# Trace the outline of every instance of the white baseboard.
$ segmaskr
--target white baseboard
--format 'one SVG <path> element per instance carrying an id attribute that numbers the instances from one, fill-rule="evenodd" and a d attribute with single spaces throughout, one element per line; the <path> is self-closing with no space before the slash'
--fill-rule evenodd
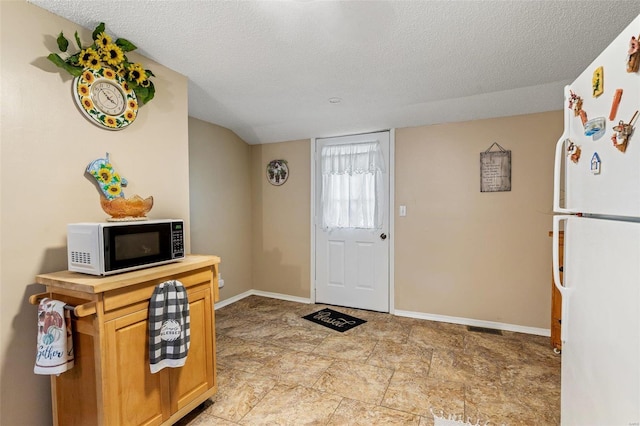
<path id="1" fill-rule="evenodd" d="M 277 293 L 268 292 L 257 290 L 248 290 L 248 291 L 216 303 L 214 308 L 219 309 L 225 306 L 227 306 L 245 298 L 253 295 L 288 301 L 290 301 L 299 303 L 310 304 L 311 300 L 309 298 L 305 298 L 283 294 Z"/>
<path id="2" fill-rule="evenodd" d="M 301 303 L 310 304 L 311 302 L 310 298 L 306 298 L 277 293 L 268 292 L 257 290 L 252 290 L 252 295 L 267 297 L 277 299 L 288 301 Z"/>
<path id="3" fill-rule="evenodd" d="M 214 304 L 214 309 L 216 310 L 226 306 L 230 305 L 251 295 L 252 295 L 252 290 L 248 291 L 231 297 Z"/>
<path id="4" fill-rule="evenodd" d="M 450 323 L 488 328 L 543 336 L 550 337 L 550 329 L 523 326 L 519 325 L 474 319 L 433 314 L 429 314 L 418 312 L 395 310 L 395 315 L 419 319 L 423 319 L 433 321 Z"/>
<path id="5" fill-rule="evenodd" d="M 488 321 L 459 317 L 455 317 L 417 312 L 398 310 L 394 310 L 393 315 L 440 322 L 444 322 L 465 325 L 489 328 L 535 335 L 550 337 L 550 329 L 537 328 L 498 322 Z M 312 303 L 310 298 L 305 298 L 257 290 L 250 290 L 222 301 L 215 304 L 215 309 L 219 309 L 226 306 L 253 295 L 283 300 L 308 304 Z"/>

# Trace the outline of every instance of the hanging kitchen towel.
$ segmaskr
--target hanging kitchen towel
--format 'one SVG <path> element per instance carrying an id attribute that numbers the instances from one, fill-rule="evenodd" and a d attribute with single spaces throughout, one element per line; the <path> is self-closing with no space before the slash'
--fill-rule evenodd
<path id="1" fill-rule="evenodd" d="M 149 356 L 151 373 L 155 373 L 166 367 L 181 367 L 185 364 L 190 343 L 190 320 L 187 293 L 182 283 L 176 280 L 160 283 L 155 289 L 150 300 L 149 311 Z"/>
<path id="2" fill-rule="evenodd" d="M 34 369 L 35 374 L 49 375 L 54 374 L 58 375 L 70 369 L 74 366 L 74 357 L 73 342 L 70 311 L 64 309 L 65 303 L 61 301 L 46 298 L 41 300 L 38 306 L 37 327 L 38 327 L 37 344 L 37 351 Z"/>

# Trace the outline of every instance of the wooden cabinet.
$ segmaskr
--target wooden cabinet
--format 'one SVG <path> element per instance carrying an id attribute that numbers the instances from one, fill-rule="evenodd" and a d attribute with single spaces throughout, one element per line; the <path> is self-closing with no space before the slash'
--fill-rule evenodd
<path id="1" fill-rule="evenodd" d="M 554 284 L 553 272 L 552 270 L 551 285 L 551 344 L 553 348 L 559 351 L 562 349 L 561 333 L 562 305 L 562 298 L 561 294 Z M 559 253 L 559 266 L 560 270 L 559 272 L 561 281 L 563 278 L 563 272 L 564 234 L 561 230 L 558 237 Z M 553 232 L 549 232 L 549 236 L 553 236 Z"/>
<path id="2" fill-rule="evenodd" d="M 215 366 L 215 328 L 213 304 L 218 298 L 218 266 L 220 259 L 215 256 L 188 256 L 185 261 L 106 277 L 95 277 L 67 271 L 38 275 L 35 282 L 47 285 L 47 292 L 30 298 L 34 304 L 41 297 L 51 297 L 77 306 L 76 311 L 80 317 L 73 320 L 75 365 L 70 371 L 51 377 L 54 425 L 157 425 L 172 424 L 215 393 L 217 389 Z M 178 368 L 166 368 L 155 374 L 150 373 L 148 350 L 148 303 L 154 289 L 160 283 L 171 279 L 180 280 L 187 290 L 190 310 L 190 346 L 185 366 Z"/>

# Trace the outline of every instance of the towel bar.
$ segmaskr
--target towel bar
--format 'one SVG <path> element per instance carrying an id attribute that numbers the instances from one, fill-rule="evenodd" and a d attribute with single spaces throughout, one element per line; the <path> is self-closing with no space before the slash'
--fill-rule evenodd
<path id="1" fill-rule="evenodd" d="M 65 305 L 64 308 L 72 311 L 75 316 L 79 318 L 91 315 L 96 313 L 96 302 L 88 302 L 83 304 L 75 306 L 69 305 Z M 29 296 L 29 300 L 30 304 L 34 305 L 38 305 L 42 299 L 50 296 L 50 293 L 40 293 Z"/>

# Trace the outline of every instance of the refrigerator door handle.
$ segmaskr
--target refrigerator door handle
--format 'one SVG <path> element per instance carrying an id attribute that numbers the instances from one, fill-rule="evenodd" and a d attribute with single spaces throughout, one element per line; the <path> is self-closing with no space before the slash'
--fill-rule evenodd
<path id="1" fill-rule="evenodd" d="M 559 235 L 560 227 L 559 225 L 561 221 L 566 221 L 571 216 L 567 215 L 556 215 L 553 217 L 552 240 L 553 247 L 552 250 L 552 259 L 553 277 L 554 283 L 556 287 L 561 294 L 566 290 L 563 284 L 560 279 L 559 251 Z"/>
<path id="2" fill-rule="evenodd" d="M 553 198 L 553 206 L 554 212 L 561 213 L 572 213 L 572 211 L 566 208 L 566 199 L 565 202 L 565 207 L 560 207 L 561 174 L 562 162 L 564 159 L 564 145 L 569 136 L 569 129 L 571 124 L 570 119 L 570 110 L 565 107 L 564 118 L 564 130 L 562 135 L 556 144 L 554 163 L 554 175 Z M 570 93 L 569 86 L 565 86 L 564 93 L 565 102 L 569 99 Z"/>
<path id="3" fill-rule="evenodd" d="M 562 309 L 561 332 L 561 339 L 564 344 L 568 339 L 569 310 L 568 309 L 569 297 L 572 289 L 564 286 L 564 284 L 560 279 L 559 250 L 559 242 L 560 222 L 568 220 L 572 215 L 557 215 L 553 217 L 553 225 L 552 242 L 553 246 L 552 251 L 552 257 L 553 279 L 554 284 L 560 293 L 562 298 Z"/>

